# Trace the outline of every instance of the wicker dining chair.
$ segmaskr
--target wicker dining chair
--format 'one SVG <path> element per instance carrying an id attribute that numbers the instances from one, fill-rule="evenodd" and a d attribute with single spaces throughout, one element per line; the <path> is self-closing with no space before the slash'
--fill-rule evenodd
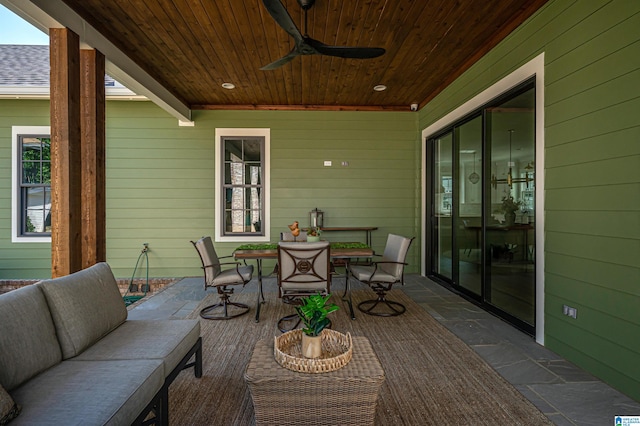
<path id="1" fill-rule="evenodd" d="M 406 307 L 399 302 L 387 300 L 386 295 L 396 283 L 404 284 L 403 278 L 406 255 L 414 238 L 409 238 L 389 233 L 381 261 L 374 261 L 369 265 L 350 264 L 347 273 L 347 281 L 351 277 L 369 286 L 377 295 L 376 299 L 363 301 L 358 305 L 358 309 L 366 314 L 378 316 L 396 316 L 406 312 Z"/>
<path id="2" fill-rule="evenodd" d="M 230 295 L 233 294 L 234 289 L 228 286 L 244 285 L 252 279 L 253 265 L 243 265 L 239 262 L 231 262 L 221 263 L 220 259 L 228 258 L 232 256 L 218 257 L 210 237 L 206 236 L 195 242 L 191 241 L 199 254 L 204 272 L 205 290 L 209 287 L 215 287 L 221 300 L 217 303 L 203 308 L 200 312 L 201 318 L 216 320 L 224 320 L 234 318 L 242 315 L 248 312 L 250 308 L 245 304 L 230 301 Z M 224 270 L 220 267 L 224 265 L 234 265 L 235 267 Z M 236 311 L 230 314 L 230 310 Z"/>
<path id="3" fill-rule="evenodd" d="M 300 304 L 303 297 L 319 293 L 323 295 L 330 294 L 331 277 L 330 264 L 330 245 L 328 241 L 305 243 L 279 241 L 278 246 L 278 296 L 283 299 L 283 303 L 294 304 Z M 295 329 L 299 324 L 296 314 L 283 317 L 278 322 L 278 329 L 283 332 Z M 285 324 L 296 321 L 292 327 L 285 326 Z"/>

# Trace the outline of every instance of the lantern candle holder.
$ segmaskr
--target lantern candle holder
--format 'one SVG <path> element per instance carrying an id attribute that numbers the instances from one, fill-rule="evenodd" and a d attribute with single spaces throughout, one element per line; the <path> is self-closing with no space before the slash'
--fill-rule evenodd
<path id="1" fill-rule="evenodd" d="M 310 227 L 313 228 L 322 228 L 324 223 L 323 216 L 323 212 L 317 208 L 316 208 L 309 213 L 309 219 Z"/>

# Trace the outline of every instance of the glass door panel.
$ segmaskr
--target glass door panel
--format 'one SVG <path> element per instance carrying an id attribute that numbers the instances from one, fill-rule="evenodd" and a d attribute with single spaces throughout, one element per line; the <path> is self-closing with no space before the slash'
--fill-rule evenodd
<path id="1" fill-rule="evenodd" d="M 428 225 L 429 272 L 433 277 L 450 285 L 470 299 L 530 333 L 535 331 L 535 89 L 533 81 L 529 81 L 447 128 L 427 141 L 430 156 L 428 164 L 431 214 Z"/>
<path id="2" fill-rule="evenodd" d="M 477 117 L 455 128 L 457 142 L 458 158 L 457 166 L 456 198 L 455 221 L 457 230 L 456 241 L 458 257 L 458 279 L 459 285 L 477 295 L 481 295 L 482 281 L 482 247 L 481 243 L 482 217 L 482 116 L 478 115 Z"/>
<path id="3" fill-rule="evenodd" d="M 434 140 L 434 183 L 435 187 L 433 205 L 432 236 L 433 235 L 432 261 L 433 273 L 449 279 L 453 279 L 452 270 L 452 215 L 453 165 L 453 140 L 452 133 L 448 133 Z"/>
<path id="4" fill-rule="evenodd" d="M 531 326 L 535 325 L 535 278 L 534 257 L 535 253 L 534 204 L 535 178 L 534 174 L 535 146 L 535 92 L 533 88 L 492 108 L 487 108 L 487 140 L 490 147 L 490 167 L 489 198 L 485 206 L 486 228 L 486 243 L 488 272 L 487 285 L 484 297 L 487 302 Z"/>

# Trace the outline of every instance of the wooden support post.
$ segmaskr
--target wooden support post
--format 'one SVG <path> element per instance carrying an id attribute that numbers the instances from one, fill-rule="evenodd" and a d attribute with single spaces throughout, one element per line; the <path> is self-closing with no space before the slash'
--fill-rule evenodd
<path id="1" fill-rule="evenodd" d="M 52 278 L 70 274 L 81 269 L 82 258 L 81 251 L 81 182 L 80 119 L 79 36 L 68 29 L 64 28 L 52 28 L 49 33 L 50 39 L 50 94 L 51 140 L 52 243 Z"/>
<path id="2" fill-rule="evenodd" d="M 80 51 L 81 135 L 81 145 L 82 161 L 81 165 L 82 187 L 81 193 L 82 215 L 82 269 L 106 260 L 106 229 L 105 174 L 105 87 L 104 83 L 105 67 L 105 57 L 100 51 L 84 49 Z"/>

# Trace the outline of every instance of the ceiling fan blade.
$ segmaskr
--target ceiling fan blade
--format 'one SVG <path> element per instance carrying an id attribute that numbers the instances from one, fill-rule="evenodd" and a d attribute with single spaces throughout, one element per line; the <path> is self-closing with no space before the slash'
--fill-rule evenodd
<path id="1" fill-rule="evenodd" d="M 309 38 L 303 40 L 320 54 L 330 56 L 346 58 L 363 59 L 369 59 L 378 57 L 382 55 L 386 52 L 384 48 L 372 47 L 361 47 L 339 46 L 335 46 L 327 45 L 317 40 Z"/>
<path id="2" fill-rule="evenodd" d="M 269 13 L 273 18 L 287 33 L 293 37 L 297 44 L 303 40 L 303 36 L 297 27 L 286 9 L 280 0 L 263 0 L 263 4 Z"/>
<path id="3" fill-rule="evenodd" d="M 260 70 L 272 70 L 280 67 L 288 63 L 300 54 L 296 49 L 295 47 L 292 51 L 283 57 L 267 65 L 260 68 Z"/>

